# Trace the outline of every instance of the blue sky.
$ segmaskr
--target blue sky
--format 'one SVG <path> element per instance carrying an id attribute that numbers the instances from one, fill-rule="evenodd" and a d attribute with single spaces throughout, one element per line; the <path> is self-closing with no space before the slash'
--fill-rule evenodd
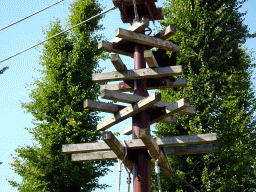
<path id="1" fill-rule="evenodd" d="M 1 87 L 0 96 L 0 151 L 1 151 L 0 162 L 4 162 L 0 167 L 0 191 L 18 191 L 11 187 L 5 179 L 12 179 L 21 182 L 21 178 L 11 170 L 9 165 L 12 161 L 10 154 L 14 153 L 14 149 L 26 145 L 32 145 L 31 136 L 25 128 L 33 128 L 34 126 L 31 122 L 33 118 L 30 114 L 26 114 L 20 106 L 20 102 L 30 102 L 29 95 L 31 87 L 25 88 L 26 84 L 29 84 L 35 80 L 32 77 L 38 78 L 42 76 L 34 68 L 40 69 L 38 62 L 39 52 L 34 49 L 28 51 L 6 61 L 0 64 L 0 69 L 9 65 L 9 69 L 2 75 L 0 75 L 0 83 Z M 54 18 L 60 18 L 64 23 L 68 13 L 68 6 L 72 0 L 66 0 L 44 11 L 0 32 L 0 61 L 35 44 L 40 40 L 44 40 L 41 26 L 45 27 L 49 25 L 50 21 L 54 21 Z M 16 21 L 42 9 L 58 1 L 59 0 L 0 0 L 0 28 L 4 27 Z M 128 28 L 131 24 L 123 24 L 120 18 L 120 11 L 117 9 L 109 12 L 103 20 L 106 29 L 103 32 L 109 41 L 114 39 L 115 29 L 119 28 Z M 239 11 L 242 12 L 248 11 L 245 17 L 244 24 L 250 28 L 250 33 L 254 33 L 256 30 L 255 17 L 256 19 L 256 1 L 252 0 L 248 0 Z M 107 183 L 113 187 L 106 191 L 116 191 L 118 175 L 117 170 L 117 164 L 111 168 L 112 172 L 108 175 L 100 179 L 100 183 Z M 121 131 L 127 125 L 132 123 L 130 118 L 109 129 L 111 132 Z M 115 71 L 115 69 L 110 61 L 100 61 L 100 67 L 106 67 L 104 72 Z M 125 56 L 120 56 L 129 69 L 133 69 L 133 60 Z M 126 172 L 123 167 L 121 191 L 127 190 L 126 177 Z M 256 40 L 249 38 L 245 44 L 250 49 L 256 44 Z M 99 1 L 109 10 L 113 5 L 111 0 Z M 131 136 L 126 136 L 120 135 L 118 139 L 131 139 Z M 155 4 L 160 8 L 164 0 L 160 0 Z M 108 117 L 110 114 L 102 113 L 99 115 Z M 106 190 L 96 190 L 96 192 L 102 192 Z M 154 28 L 151 22 L 149 27 Z M 103 99 L 101 101 L 108 101 Z"/>

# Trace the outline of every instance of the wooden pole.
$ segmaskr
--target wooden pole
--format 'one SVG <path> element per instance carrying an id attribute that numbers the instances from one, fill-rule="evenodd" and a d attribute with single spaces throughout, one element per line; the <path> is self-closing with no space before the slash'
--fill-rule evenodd
<path id="1" fill-rule="evenodd" d="M 146 149 L 135 149 L 137 150 L 133 150 L 131 154 L 135 158 L 132 158 L 133 164 L 133 192 L 151 192 L 151 158 L 148 153 Z M 137 114 L 132 117 L 132 139 L 139 139 L 140 137 L 139 133 L 140 129 L 147 129 L 150 134 L 150 117 L 146 110 L 144 110 Z M 139 69 L 146 68 L 146 62 L 144 58 L 144 54 L 145 48 L 141 45 L 135 45 L 134 50 L 134 69 Z M 146 97 L 149 95 L 147 91 L 146 84 L 147 86 L 147 80 L 145 79 L 136 79 L 138 80 L 134 80 L 134 91 L 133 95 L 143 96 Z M 145 31 L 143 31 L 142 34 L 145 34 Z"/>

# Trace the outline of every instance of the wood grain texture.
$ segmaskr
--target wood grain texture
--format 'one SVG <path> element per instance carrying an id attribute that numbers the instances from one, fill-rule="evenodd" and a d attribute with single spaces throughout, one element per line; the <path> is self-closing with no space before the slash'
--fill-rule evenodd
<path id="1" fill-rule="evenodd" d="M 158 85 L 147 85 L 147 90 L 158 89 L 175 88 L 181 87 L 185 87 L 187 84 L 187 79 L 185 78 L 177 78 L 175 81 L 171 81 L 167 79 Z M 134 88 L 130 87 L 126 87 L 122 85 L 124 83 L 119 83 L 117 84 L 113 84 L 101 85 L 100 88 L 102 91 L 103 89 L 114 90 L 120 92 L 133 92 L 134 90 Z"/>
<path id="2" fill-rule="evenodd" d="M 182 75 L 183 71 L 181 66 L 166 66 L 168 67 L 150 68 L 136 69 L 132 70 L 122 71 L 117 71 L 105 73 L 92 74 L 92 80 L 96 82 L 100 82 L 115 81 L 123 80 L 142 79 L 153 78 L 157 78 L 174 75 Z"/>
<path id="3" fill-rule="evenodd" d="M 124 106 L 108 103 L 86 99 L 84 102 L 84 108 L 94 110 L 110 113 L 115 113 L 124 108 L 126 107 Z"/>
<path id="4" fill-rule="evenodd" d="M 107 132 L 103 132 L 103 136 L 102 137 L 104 141 L 111 149 L 116 155 L 120 160 L 124 160 L 123 162 L 126 167 L 130 170 L 132 169 L 133 165 L 133 163 L 125 157 L 126 150 L 125 149 L 125 148 L 114 135 L 112 132 L 108 131 Z"/>
<path id="5" fill-rule="evenodd" d="M 98 45 L 98 49 L 101 49 L 108 52 L 112 52 L 125 55 L 133 58 L 133 53 L 131 52 L 129 52 L 121 48 L 118 48 L 120 49 L 114 47 L 114 44 L 106 41 L 100 41 Z"/>
<path id="6" fill-rule="evenodd" d="M 140 22 L 136 22 L 133 24 L 128 28 L 126 29 L 129 31 L 135 32 L 139 33 L 140 32 L 149 26 L 149 19 L 145 18 L 144 19 L 139 21 Z M 116 37 L 114 39 L 109 42 L 112 43 L 119 43 L 123 41 L 124 41 L 124 39 Z"/>
<path id="7" fill-rule="evenodd" d="M 102 89 L 104 90 L 101 90 L 101 97 L 105 99 L 108 99 L 121 102 L 132 104 L 132 103 L 137 102 L 145 98 L 146 97 L 141 96 L 128 94 L 110 90 L 106 89 Z M 175 105 L 177 108 L 179 105 L 183 105 L 182 103 L 184 103 L 183 110 L 182 108 L 180 108 L 176 110 L 166 109 L 170 111 L 170 110 L 174 112 L 172 113 L 178 113 L 182 114 L 191 115 L 195 114 L 196 112 L 195 108 L 189 106 L 189 104 L 188 100 L 183 99 L 178 102 L 171 103 L 173 102 L 160 101 L 153 105 L 153 106 L 158 107 L 166 107 L 170 105 Z"/>
<path id="8" fill-rule="evenodd" d="M 136 103 L 134 103 L 121 110 L 113 115 L 102 121 L 97 125 L 97 130 L 105 130 L 118 123 L 150 107 L 156 103 L 157 102 L 161 100 L 161 94 L 156 92 L 154 93 L 140 101 Z"/>
<path id="9" fill-rule="evenodd" d="M 177 146 L 184 145 L 201 144 L 212 143 L 217 142 L 217 134 L 215 133 L 207 133 L 209 134 L 188 135 L 183 136 L 163 137 L 159 137 L 153 138 L 160 147 Z M 62 145 L 62 152 L 67 154 L 74 153 L 82 153 L 100 151 L 106 151 L 110 150 L 110 147 L 104 142 L 93 142 L 95 143 L 90 143 L 70 144 L 66 144 Z M 145 148 L 145 146 L 141 140 L 139 139 L 135 139 L 133 140 L 126 140 L 127 145 L 129 150 L 130 149 L 138 149 Z"/>
<path id="10" fill-rule="evenodd" d="M 195 145 L 179 146 L 165 147 L 164 149 L 167 155 L 177 155 L 192 154 L 207 153 L 218 152 L 220 151 L 220 147 L 219 143 L 213 143 L 209 144 L 205 144 Z"/>
<path id="11" fill-rule="evenodd" d="M 158 38 L 137 33 L 120 28 L 117 28 L 115 32 L 115 36 L 130 41 L 137 43 L 146 45 L 169 51 L 176 52 L 180 51 L 180 46 L 177 45 L 169 41 Z"/>
<path id="12" fill-rule="evenodd" d="M 140 137 L 143 143 L 144 143 L 148 150 L 151 156 L 154 160 L 157 160 L 159 158 L 158 164 L 164 172 L 168 177 L 173 176 L 172 169 L 170 164 L 166 156 L 162 151 L 150 134 L 149 134 L 147 129 L 140 129 Z"/>
<path id="13" fill-rule="evenodd" d="M 122 61 L 118 54 L 111 54 L 111 61 L 117 71 L 123 71 L 127 70 L 127 67 L 126 66 Z"/>
<path id="14" fill-rule="evenodd" d="M 153 36 L 156 38 L 160 38 L 164 40 L 165 40 L 170 37 L 176 33 L 176 29 L 175 26 L 172 26 L 170 25 L 155 35 Z"/>
<path id="15" fill-rule="evenodd" d="M 145 50 L 144 53 L 144 57 L 146 61 L 148 64 L 148 65 L 150 68 L 159 67 L 159 66 L 154 56 L 152 51 L 150 50 Z"/>

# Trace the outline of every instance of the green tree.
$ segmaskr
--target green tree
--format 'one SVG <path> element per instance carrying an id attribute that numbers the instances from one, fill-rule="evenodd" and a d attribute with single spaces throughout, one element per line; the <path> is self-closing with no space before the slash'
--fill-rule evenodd
<path id="1" fill-rule="evenodd" d="M 113 165 L 113 161 L 83 162 L 71 162 L 71 155 L 62 153 L 62 144 L 71 144 L 78 143 L 95 142 L 99 139 L 101 135 L 96 129 L 97 122 L 101 118 L 97 116 L 98 112 L 87 110 L 83 108 L 83 101 L 86 99 L 98 100 L 100 84 L 93 82 L 91 77 L 93 73 L 99 73 L 103 70 L 99 68 L 98 64 L 99 58 L 107 58 L 98 47 L 98 42 L 104 37 L 101 35 L 96 35 L 96 32 L 103 29 L 103 25 L 99 25 L 99 20 L 103 17 L 99 17 L 75 28 L 70 32 L 58 36 L 45 43 L 40 58 L 40 64 L 44 69 L 39 71 L 43 74 L 43 78 L 35 80 L 33 84 L 36 88 L 32 89 L 30 94 L 31 102 L 22 104 L 22 107 L 32 114 L 34 118 L 33 122 L 34 128 L 26 128 L 32 134 L 34 142 L 32 146 L 27 146 L 15 149 L 18 154 L 13 155 L 14 162 L 11 165 L 15 172 L 19 174 L 22 178 L 22 182 L 18 183 L 12 180 L 8 180 L 11 185 L 18 188 L 19 191 L 43 192 L 50 191 L 72 192 L 91 191 L 97 188 L 105 188 L 109 186 L 105 184 L 98 184 L 98 178 L 107 174 L 109 170 L 106 166 Z M 70 6 L 70 15 L 68 19 L 67 27 L 73 26 L 103 11 L 98 1 L 94 0 L 76 0 Z M 59 18 L 55 22 L 51 22 L 48 30 L 43 30 L 47 38 L 63 31 Z"/>
<path id="2" fill-rule="evenodd" d="M 8 68 L 9 70 L 9 67 L 5 67 L 0 70 L 0 74 L 3 74 L 5 70 L 6 71 Z"/>
<path id="3" fill-rule="evenodd" d="M 164 6 L 165 19 L 160 22 L 163 27 L 171 25 L 176 27 L 176 34 L 168 39 L 181 43 L 181 50 L 178 54 L 177 59 L 177 65 L 182 65 L 183 69 L 183 77 L 187 78 L 187 86 L 182 88 L 177 93 L 172 89 L 168 89 L 161 91 L 163 99 L 167 101 L 176 101 L 182 98 L 188 98 L 191 105 L 197 109 L 196 115 L 191 116 L 187 115 L 177 115 L 177 123 L 172 125 L 165 123 L 157 123 L 155 134 L 161 137 L 194 134 L 209 133 L 216 132 L 221 148 L 221 152 L 215 153 L 175 156 L 169 157 L 172 168 L 186 180 L 201 191 L 255 191 L 256 185 L 256 176 L 254 168 L 256 156 L 255 139 L 255 121 L 254 112 L 256 108 L 256 101 L 251 81 L 252 79 L 252 70 L 255 66 L 251 57 L 241 45 L 246 42 L 246 38 L 255 37 L 255 34 L 251 35 L 248 31 L 246 25 L 243 25 L 241 17 L 247 13 L 238 13 L 237 0 L 221 0 L 217 1 L 201 0 L 169 0 Z M 161 177 L 162 187 L 163 191 L 193 191 L 188 187 L 175 177 L 168 178 L 162 172 Z M 157 190 L 156 176 L 153 174 L 153 190 Z"/>

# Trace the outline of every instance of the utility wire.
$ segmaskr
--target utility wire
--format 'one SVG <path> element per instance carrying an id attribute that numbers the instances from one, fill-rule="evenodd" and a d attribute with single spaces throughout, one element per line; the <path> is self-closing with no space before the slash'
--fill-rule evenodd
<path id="1" fill-rule="evenodd" d="M 41 44 L 48 41 L 49 40 L 66 32 L 82 24 L 87 22 L 88 21 L 101 15 L 110 11 L 111 10 L 118 8 L 114 6 L 113 7 L 94 16 L 74 26 L 68 29 L 57 34 L 34 45 L 26 49 L 11 56 L 5 59 L 0 61 L 0 63 L 1 63 L 9 59 L 22 53 Z"/>
<path id="2" fill-rule="evenodd" d="M 47 9 L 48 8 L 49 8 L 65 0 L 60 0 L 60 1 L 53 4 L 39 11 L 28 16 L 13 23 L 5 27 L 0 29 L 0 31 L 1 31 L 15 24 L 19 23 L 19 22 L 24 20 L 42 11 Z"/>

